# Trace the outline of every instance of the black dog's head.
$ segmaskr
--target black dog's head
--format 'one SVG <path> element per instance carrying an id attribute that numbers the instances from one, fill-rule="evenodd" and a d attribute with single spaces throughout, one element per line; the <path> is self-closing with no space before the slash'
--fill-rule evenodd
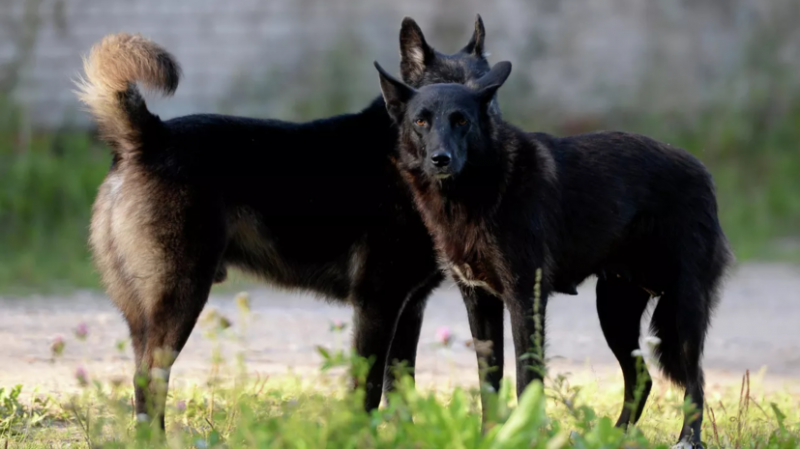
<path id="1" fill-rule="evenodd" d="M 512 63 L 505 61 L 497 64 L 485 75 L 474 82 L 474 87 L 450 83 L 424 86 L 417 90 L 392 77 L 375 61 L 375 65 L 379 72 L 381 88 L 388 112 L 400 129 L 400 156 L 402 164 L 408 169 L 421 171 L 430 178 L 443 179 L 458 175 L 462 170 L 469 156 L 480 160 L 481 152 L 486 151 L 491 141 L 491 126 L 495 119 L 489 111 L 490 104 L 497 91 L 510 74 Z"/>
<path id="2" fill-rule="evenodd" d="M 448 55 L 437 51 L 427 43 L 423 34 L 417 23 L 409 17 L 404 18 L 401 26 L 400 37 L 401 62 L 400 67 L 402 79 L 405 83 L 415 88 L 427 85 L 441 83 L 457 83 L 472 86 L 475 81 L 489 72 L 490 68 L 484 48 L 486 32 L 481 17 L 477 14 L 473 34 L 466 46 L 456 53 Z"/>

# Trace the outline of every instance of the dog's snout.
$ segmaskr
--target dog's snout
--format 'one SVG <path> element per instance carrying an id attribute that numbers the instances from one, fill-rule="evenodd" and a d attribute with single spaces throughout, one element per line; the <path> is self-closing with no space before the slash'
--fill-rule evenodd
<path id="1" fill-rule="evenodd" d="M 446 167 L 450 164 L 451 160 L 450 154 L 444 151 L 440 151 L 432 154 L 431 158 L 434 164 L 438 168 L 442 168 Z"/>

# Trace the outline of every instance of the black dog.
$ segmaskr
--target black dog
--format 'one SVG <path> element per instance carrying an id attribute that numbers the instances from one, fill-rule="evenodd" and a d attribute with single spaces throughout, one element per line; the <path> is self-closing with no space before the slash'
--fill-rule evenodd
<path id="1" fill-rule="evenodd" d="M 511 63 L 501 62 L 476 84 L 476 89 L 454 84 L 429 85 L 416 90 L 396 80 L 377 66 L 388 111 L 400 128 L 398 168 L 408 183 L 444 263 L 464 286 L 482 288 L 502 299 L 510 310 L 517 358 L 517 394 L 535 379 L 541 379 L 541 369 L 532 370 L 518 359 L 536 348 L 530 337 L 543 331 L 532 318 L 537 269 L 542 269 L 539 318 L 543 318 L 549 293 L 570 291 L 592 274 L 598 275 L 597 306 L 606 339 L 623 369 L 626 402 L 617 425 L 637 422 L 650 389 L 649 379 L 640 404 L 631 412 L 637 373 L 632 351 L 639 349 L 639 320 L 651 296 L 661 296 L 651 322 L 661 342 L 658 354 L 663 370 L 669 378 L 686 387 L 686 393 L 697 407 L 699 418 L 687 414 L 680 437 L 699 445 L 703 405 L 703 374 L 700 361 L 719 282 L 733 257 L 718 220 L 715 192 L 711 176 L 701 163 L 687 152 L 639 135 L 617 132 L 604 132 L 561 138 L 539 133 L 526 133 L 500 120 L 489 111 L 491 99 L 510 73 Z"/>
<path id="2" fill-rule="evenodd" d="M 108 293 L 124 315 L 131 332 L 137 368 L 146 379 L 157 373 L 168 382 L 169 368 L 187 340 L 207 299 L 212 283 L 225 280 L 228 265 L 238 267 L 274 285 L 310 290 L 327 299 L 350 303 L 354 308 L 354 338 L 357 355 L 375 358 L 366 380 L 366 408 L 379 406 L 383 381 L 390 387 L 392 378 L 386 370 L 387 361 L 404 361 L 413 369 L 426 298 L 442 279 L 430 237 L 391 158 L 398 135 L 380 96 L 361 112 L 301 124 L 216 115 L 191 115 L 163 121 L 149 111 L 135 84 L 139 82 L 169 95 L 177 88 L 180 70 L 173 56 L 154 43 L 139 36 L 110 35 L 95 46 L 85 63 L 86 78 L 79 94 L 95 118 L 103 136 L 113 149 L 113 164 L 99 191 L 93 210 L 90 243 Z M 434 81 L 467 82 L 484 76 L 490 69 L 483 55 L 485 31 L 479 16 L 467 47 L 452 55 L 440 54 L 428 45 L 415 21 L 405 18 L 400 35 L 403 71 L 408 82 L 419 85 Z M 164 427 L 164 393 L 152 383 L 150 393 L 158 393 L 149 411 L 144 388 L 136 382 L 136 409 L 139 419 L 157 418 Z M 480 315 L 479 295 L 466 297 L 471 318 Z M 502 306 L 485 306 L 502 321 Z"/>

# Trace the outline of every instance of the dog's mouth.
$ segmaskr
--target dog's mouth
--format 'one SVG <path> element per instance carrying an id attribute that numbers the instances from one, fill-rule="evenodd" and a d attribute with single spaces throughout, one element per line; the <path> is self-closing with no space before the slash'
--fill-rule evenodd
<path id="1" fill-rule="evenodd" d="M 452 175 L 449 173 L 438 173 L 434 175 L 434 178 L 438 180 L 443 180 L 451 177 Z"/>

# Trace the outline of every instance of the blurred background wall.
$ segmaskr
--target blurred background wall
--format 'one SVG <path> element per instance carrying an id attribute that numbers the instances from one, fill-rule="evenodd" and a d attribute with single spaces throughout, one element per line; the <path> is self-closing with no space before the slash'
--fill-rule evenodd
<path id="1" fill-rule="evenodd" d="M 799 259 L 800 209 L 800 26 L 800 0 L 493 0 L 390 1 L 386 0 L 0 0 L 0 285 L 42 289 L 52 285 L 93 286 L 96 281 L 84 249 L 89 208 L 109 162 L 108 152 L 91 137 L 91 123 L 74 98 L 71 81 L 80 73 L 82 55 L 105 34 L 122 31 L 143 33 L 169 49 L 183 65 L 185 75 L 173 99 L 148 99 L 151 110 L 166 118 L 194 112 L 220 112 L 301 120 L 357 110 L 379 93 L 373 59 L 397 72 L 399 24 L 405 15 L 417 19 L 431 45 L 447 53 L 458 49 L 468 41 L 476 12 L 485 20 L 490 61 L 511 60 L 515 66 L 508 84 L 501 91 L 500 104 L 509 120 L 528 129 L 564 134 L 611 128 L 640 132 L 690 150 L 710 167 L 718 184 L 722 220 L 740 259 Z"/>

